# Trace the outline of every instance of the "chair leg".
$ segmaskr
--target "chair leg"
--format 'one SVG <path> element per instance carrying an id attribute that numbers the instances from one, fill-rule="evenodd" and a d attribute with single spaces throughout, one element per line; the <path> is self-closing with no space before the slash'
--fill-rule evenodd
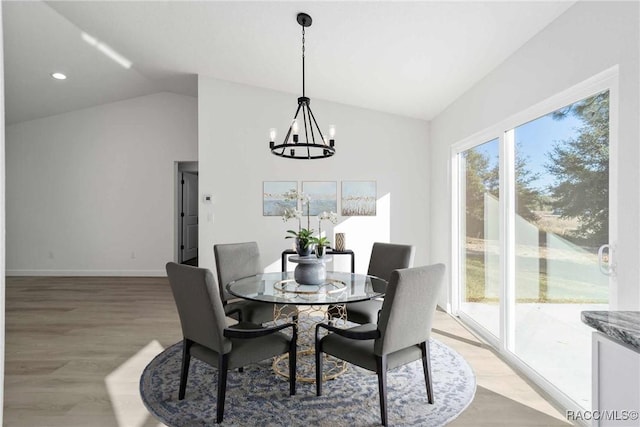
<path id="1" fill-rule="evenodd" d="M 387 425 L 387 396 L 386 383 L 387 365 L 387 361 L 386 354 L 382 356 L 376 356 L 376 366 L 379 386 L 380 404 L 382 425 L 385 426 Z"/>
<path id="2" fill-rule="evenodd" d="M 219 357 L 219 362 L 218 366 L 219 376 L 218 386 L 217 401 L 217 423 L 221 423 L 223 420 L 226 389 L 227 376 L 229 356 L 228 354 L 221 354 Z"/>
<path id="3" fill-rule="evenodd" d="M 190 363 L 190 348 L 193 343 L 194 342 L 185 338 L 183 341 L 183 350 L 181 372 L 180 377 L 179 392 L 178 399 L 183 400 L 185 395 L 189 369 Z"/>
<path id="4" fill-rule="evenodd" d="M 430 359 L 429 342 L 427 341 L 420 344 L 422 355 L 422 360 L 423 368 L 428 399 L 428 403 L 433 404 L 434 402 L 433 389 L 432 385 L 431 370 Z"/>
<path id="5" fill-rule="evenodd" d="M 321 397 L 322 393 L 322 377 L 323 377 L 322 373 L 323 369 L 322 362 L 322 354 L 320 351 L 316 351 L 316 395 Z"/>
<path id="6" fill-rule="evenodd" d="M 322 341 L 318 337 L 318 330 L 316 327 L 315 346 L 315 351 L 316 373 L 316 392 L 317 396 L 322 396 L 322 373 L 323 369 L 322 364 Z"/>
<path id="7" fill-rule="evenodd" d="M 297 333 L 296 328 L 294 328 L 289 350 L 289 375 L 290 391 L 290 395 L 296 395 L 297 358 Z"/>

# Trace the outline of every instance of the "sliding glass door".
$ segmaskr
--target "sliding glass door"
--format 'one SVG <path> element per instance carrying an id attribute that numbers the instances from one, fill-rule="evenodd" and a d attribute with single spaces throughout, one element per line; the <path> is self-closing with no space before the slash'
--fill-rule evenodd
<path id="1" fill-rule="evenodd" d="M 498 180 L 499 176 L 499 139 L 494 139 L 464 151 L 459 157 L 460 183 L 459 215 L 461 219 L 459 237 L 461 276 L 461 293 L 460 310 L 466 313 L 495 337 L 499 337 L 500 324 L 499 299 L 500 294 L 499 281 L 499 251 L 498 230 L 499 220 L 498 216 L 499 190 Z"/>
<path id="2" fill-rule="evenodd" d="M 598 249 L 609 242 L 609 92 L 603 92 L 582 100 L 515 128 L 515 238 L 515 342 L 514 353 L 526 363 L 584 407 L 590 408 L 591 392 L 591 330 L 580 321 L 581 310 L 608 308 L 609 278 L 599 270 Z"/>
<path id="3" fill-rule="evenodd" d="M 610 242 L 609 111 L 609 90 L 603 90 L 496 134 L 494 139 L 484 138 L 457 151 L 457 196 L 458 226 L 457 235 L 459 312 L 490 339 L 494 336 L 500 350 L 510 355 L 583 408 L 591 408 L 591 330 L 581 323 L 580 311 L 608 309 L 610 260 L 599 249 Z"/>

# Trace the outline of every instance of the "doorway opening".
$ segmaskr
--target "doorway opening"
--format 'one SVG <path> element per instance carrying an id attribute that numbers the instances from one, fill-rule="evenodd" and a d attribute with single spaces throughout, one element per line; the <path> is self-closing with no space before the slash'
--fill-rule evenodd
<path id="1" fill-rule="evenodd" d="M 198 162 L 176 162 L 176 233 L 175 258 L 178 263 L 197 266 L 198 264 Z"/>

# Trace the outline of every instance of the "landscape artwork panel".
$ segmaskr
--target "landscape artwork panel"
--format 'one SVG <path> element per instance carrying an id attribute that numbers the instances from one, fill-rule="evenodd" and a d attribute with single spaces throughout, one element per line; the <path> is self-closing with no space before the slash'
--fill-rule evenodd
<path id="1" fill-rule="evenodd" d="M 341 202 L 342 216 L 376 216 L 376 202 L 377 198 L 376 181 L 342 181 L 342 191 Z"/>
<path id="2" fill-rule="evenodd" d="M 311 197 L 309 215 L 312 216 L 318 215 L 323 212 L 333 212 L 337 213 L 337 181 L 304 181 L 302 184 L 302 192 Z M 303 207 L 303 211 L 306 216 L 306 208 Z"/>
<path id="3" fill-rule="evenodd" d="M 263 181 L 263 216 L 280 216 L 284 215 L 285 208 L 291 210 L 297 208 L 297 200 L 285 200 L 285 193 L 293 190 L 297 192 L 297 181 Z"/>

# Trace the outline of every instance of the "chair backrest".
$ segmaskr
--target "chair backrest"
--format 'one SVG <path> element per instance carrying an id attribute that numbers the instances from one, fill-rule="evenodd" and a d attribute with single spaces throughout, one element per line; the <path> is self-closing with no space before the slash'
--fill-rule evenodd
<path id="1" fill-rule="evenodd" d="M 413 266 L 413 262 L 415 249 L 413 245 L 408 245 L 385 243 L 375 242 L 373 246 L 368 269 L 368 274 L 373 275 L 382 279 L 389 281 L 392 271 L 398 269 L 409 268 Z"/>
<path id="2" fill-rule="evenodd" d="M 244 243 L 222 244 L 214 244 L 214 251 L 220 294 L 223 301 L 227 301 L 233 297 L 226 291 L 225 286 L 230 282 L 241 278 L 257 274 L 262 273 L 259 249 L 256 242 L 248 242 Z"/>
<path id="3" fill-rule="evenodd" d="M 442 285 L 445 268 L 444 264 L 435 264 L 435 265 L 396 270 L 392 273 L 387 288 L 378 323 L 378 327 L 382 336 L 375 340 L 374 351 L 376 355 L 388 354 L 428 340 L 429 339 L 438 296 Z"/>
<path id="4" fill-rule="evenodd" d="M 224 329 L 226 325 L 224 308 L 213 275 L 210 270 L 169 262 L 165 266 L 180 319 L 184 338 L 191 340 L 220 353 L 228 353 L 231 349 L 231 341 L 223 336 Z"/>

